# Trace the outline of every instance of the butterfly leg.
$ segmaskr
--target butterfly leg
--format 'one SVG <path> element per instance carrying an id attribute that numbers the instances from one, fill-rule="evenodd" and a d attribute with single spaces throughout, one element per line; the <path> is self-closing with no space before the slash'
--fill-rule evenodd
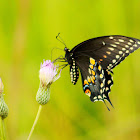
<path id="1" fill-rule="evenodd" d="M 59 62 L 63 60 L 65 62 L 66 62 L 65 59 L 65 57 L 64 59 L 62 55 L 60 56 L 53 61 L 53 63 Z M 62 58 L 61 59 L 61 57 L 62 57 Z"/>

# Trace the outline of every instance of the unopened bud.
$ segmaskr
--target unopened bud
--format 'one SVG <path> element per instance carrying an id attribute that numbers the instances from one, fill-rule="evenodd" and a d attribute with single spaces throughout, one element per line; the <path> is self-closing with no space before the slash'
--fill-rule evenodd
<path id="1" fill-rule="evenodd" d="M 4 119 L 8 116 L 8 111 L 9 113 L 8 107 L 4 100 L 3 93 L 2 95 L 4 87 L 4 86 L 0 77 L 0 116 L 3 120 Z"/>
<path id="2" fill-rule="evenodd" d="M 7 105 L 4 100 L 3 95 L 2 93 L 0 96 L 0 117 L 1 115 L 2 119 L 5 119 L 8 115 L 9 110 Z"/>

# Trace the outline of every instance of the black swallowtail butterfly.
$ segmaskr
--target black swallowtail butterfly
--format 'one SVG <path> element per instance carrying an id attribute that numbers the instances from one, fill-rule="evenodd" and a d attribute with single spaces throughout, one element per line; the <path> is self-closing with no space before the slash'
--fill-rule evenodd
<path id="1" fill-rule="evenodd" d="M 79 71 L 80 69 L 82 79 L 83 89 L 85 93 L 89 96 L 91 101 L 93 102 L 98 101 L 103 101 L 105 104 L 105 100 L 106 100 L 113 106 L 110 100 L 109 95 L 110 90 L 111 92 L 111 87 L 113 84 L 112 75 L 111 77 L 112 69 L 125 59 L 128 55 L 136 50 L 140 47 L 140 40 L 134 38 L 118 35 L 113 35 L 111 36 L 107 36 L 99 37 L 87 40 L 81 43 L 76 46 L 71 50 L 69 50 L 66 46 L 65 49 L 65 60 L 70 66 L 70 70 L 71 82 L 75 85 L 78 79 L 79 75 Z"/>

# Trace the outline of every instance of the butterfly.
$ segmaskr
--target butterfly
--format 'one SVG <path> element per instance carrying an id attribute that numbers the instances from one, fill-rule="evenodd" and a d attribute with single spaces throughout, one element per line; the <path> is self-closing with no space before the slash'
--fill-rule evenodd
<path id="1" fill-rule="evenodd" d="M 72 84 L 76 84 L 79 77 L 79 72 L 81 73 L 83 89 L 84 93 L 89 96 L 90 100 L 93 102 L 99 101 L 103 101 L 105 104 L 105 100 L 106 100 L 113 106 L 109 97 L 109 94 L 111 90 L 111 87 L 113 84 L 112 76 L 113 72 L 113 68 L 114 68 L 124 60 L 128 55 L 136 50 L 140 47 L 140 40 L 130 37 L 123 36 L 119 35 L 113 35 L 109 36 L 104 36 L 90 39 L 83 42 L 77 45 L 71 50 L 70 50 L 66 47 L 64 48 L 65 54 L 65 60 L 70 66 L 70 75 Z M 110 109 L 107 106 L 108 110 Z"/>

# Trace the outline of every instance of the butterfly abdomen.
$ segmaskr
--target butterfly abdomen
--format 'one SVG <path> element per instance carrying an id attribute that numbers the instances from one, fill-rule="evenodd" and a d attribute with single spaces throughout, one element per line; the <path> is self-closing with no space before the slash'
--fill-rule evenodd
<path id="1" fill-rule="evenodd" d="M 71 82 L 75 85 L 79 77 L 79 71 L 74 59 L 72 59 L 72 64 L 70 66 L 70 70 Z"/>
<path id="2" fill-rule="evenodd" d="M 75 61 L 75 59 L 72 52 L 71 54 L 70 51 L 70 50 L 66 48 L 65 49 L 65 53 L 66 51 L 65 58 L 66 60 L 70 66 L 70 72 L 71 82 L 75 85 L 79 77 L 79 72 L 78 67 Z"/>

